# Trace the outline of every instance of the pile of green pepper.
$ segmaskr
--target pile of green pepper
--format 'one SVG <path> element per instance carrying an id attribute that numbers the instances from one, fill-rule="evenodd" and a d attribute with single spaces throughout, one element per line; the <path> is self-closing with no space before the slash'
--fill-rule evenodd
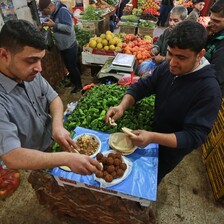
<path id="1" fill-rule="evenodd" d="M 153 118 L 154 108 L 154 96 L 149 97 L 142 100 L 138 102 L 135 106 L 130 108 L 125 112 L 123 117 L 116 121 L 117 125 L 118 126 L 112 127 L 105 124 L 105 116 L 108 109 L 113 106 L 118 105 L 122 98 L 127 88 L 116 84 L 107 85 L 103 84 L 101 85 L 95 86 L 87 92 L 85 96 L 80 99 L 76 108 L 68 117 L 65 123 L 65 128 L 70 131 L 74 130 L 75 126 L 80 126 L 85 128 L 102 131 L 104 132 L 113 133 L 121 130 L 123 126 L 133 129 L 142 129 L 151 130 L 151 126 Z"/>
<path id="2" fill-rule="evenodd" d="M 94 87 L 87 91 L 83 97 L 79 101 L 77 106 L 73 112 L 68 116 L 64 124 L 65 128 L 71 133 L 71 137 L 74 133 L 74 129 L 78 126 L 94 130 L 110 133 L 121 132 L 121 127 L 127 127 L 134 130 L 138 129 L 151 130 L 152 123 L 154 114 L 154 96 L 147 97 L 138 102 L 132 107 L 125 111 L 123 117 L 116 121 L 117 125 L 113 127 L 105 124 L 105 116 L 107 111 L 110 107 L 115 106 L 119 104 L 127 88 L 116 84 L 107 85 L 105 84 L 94 86 Z M 57 151 L 58 146 L 56 143 L 53 147 L 53 151 Z"/>

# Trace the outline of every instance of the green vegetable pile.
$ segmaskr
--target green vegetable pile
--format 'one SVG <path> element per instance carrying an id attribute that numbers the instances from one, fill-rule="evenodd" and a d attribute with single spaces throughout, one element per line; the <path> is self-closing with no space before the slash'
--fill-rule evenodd
<path id="1" fill-rule="evenodd" d="M 121 17 L 121 21 L 128 21 L 137 22 L 139 18 L 135 15 L 124 15 L 122 16 Z"/>
<path id="2" fill-rule="evenodd" d="M 153 30 L 155 27 L 155 22 L 147 21 L 140 21 L 138 25 L 140 27 L 152 28 Z"/>
<path id="3" fill-rule="evenodd" d="M 82 13 L 84 14 L 80 16 L 80 19 L 85 20 L 101 20 L 101 16 L 103 12 L 101 9 L 100 11 L 95 8 L 94 6 L 90 5 L 85 9 L 86 10 Z"/>
<path id="4" fill-rule="evenodd" d="M 114 6 L 118 4 L 119 2 L 119 0 L 106 0 L 104 1 L 110 5 L 113 5 Z"/>
<path id="5" fill-rule="evenodd" d="M 75 127 L 78 126 L 95 130 L 103 131 L 104 132 L 113 133 L 121 130 L 123 126 L 133 129 L 142 129 L 151 130 L 151 124 L 153 119 L 154 107 L 154 96 L 146 98 L 140 101 L 133 107 L 127 110 L 124 114 L 122 118 L 116 121 L 117 126 L 113 127 L 105 124 L 105 116 L 107 111 L 109 107 L 114 106 L 119 104 L 127 88 L 116 84 L 107 85 L 103 84 L 102 85 L 96 86 L 89 90 L 83 98 L 81 98 L 76 108 L 73 113 L 69 115 L 65 124 L 65 128 L 70 131 L 74 130 Z"/>
<path id="6" fill-rule="evenodd" d="M 119 25 L 122 26 L 122 25 L 129 26 L 137 26 L 137 23 L 129 21 L 125 21 L 127 22 L 120 22 Z"/>
<path id="7" fill-rule="evenodd" d="M 64 124 L 65 128 L 71 133 L 71 137 L 74 133 L 74 129 L 78 126 L 94 130 L 110 133 L 120 132 L 122 127 L 126 127 L 130 128 L 134 130 L 138 129 L 151 130 L 152 121 L 154 116 L 154 96 L 147 97 L 136 103 L 136 105 L 132 107 L 125 111 L 123 117 L 116 121 L 117 125 L 113 127 L 105 124 L 105 116 L 107 111 L 110 107 L 115 106 L 119 104 L 127 88 L 116 84 L 107 85 L 101 84 L 102 85 L 95 86 L 86 92 L 86 93 L 79 101 L 77 106 L 73 112 L 68 116 Z M 51 149 L 54 151 L 61 151 L 59 146 L 56 142 Z"/>
<path id="8" fill-rule="evenodd" d="M 141 16 L 142 12 L 142 9 L 138 8 L 139 9 L 135 8 L 132 10 L 132 15 L 139 16 Z"/>
<path id="9" fill-rule="evenodd" d="M 82 29 L 77 26 L 74 26 L 75 31 L 76 35 L 76 37 L 80 51 L 82 51 L 84 45 L 86 45 L 89 41 L 90 38 L 93 37 L 93 34 L 87 30 Z"/>

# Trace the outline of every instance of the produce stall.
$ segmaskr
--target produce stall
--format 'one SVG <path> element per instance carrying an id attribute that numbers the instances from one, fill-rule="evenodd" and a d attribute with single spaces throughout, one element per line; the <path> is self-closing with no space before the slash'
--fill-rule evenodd
<path id="1" fill-rule="evenodd" d="M 155 223 L 151 202 L 156 201 L 157 183 L 158 155 L 158 146 L 155 144 L 151 144 L 144 148 L 136 148 L 132 154 L 128 155 L 123 155 L 124 161 L 128 160 L 131 164 L 128 169 L 128 174 L 119 179 L 118 177 L 119 182 L 109 186 L 101 185 L 93 175 L 85 176 L 79 175 L 66 170 L 62 167 L 57 167 L 50 171 L 34 171 L 30 174 L 29 181 L 35 190 L 40 202 L 52 211 L 64 215 L 68 215 L 91 224 L 96 223 L 114 224 L 135 222 L 138 223 Z M 123 118 L 118 120 L 116 126 L 105 125 L 104 120 L 105 114 L 109 107 L 118 103 L 127 87 L 113 84 L 109 85 L 103 85 L 95 86 L 88 90 L 79 101 L 75 109 L 65 117 L 65 126 L 71 133 L 74 139 L 82 133 L 91 133 L 97 136 L 101 142 L 101 153 L 105 153 L 112 148 L 108 140 L 113 133 L 121 132 L 121 128 L 125 126 L 133 129 L 140 128 L 144 128 L 151 129 L 151 120 L 153 119 L 154 101 L 154 97 L 148 97 L 139 102 L 133 107 L 127 110 Z M 53 151 L 60 151 L 60 147 L 56 143 L 52 148 Z M 49 172 L 55 179 L 49 176 Z M 136 118 L 133 123 L 133 117 Z"/>

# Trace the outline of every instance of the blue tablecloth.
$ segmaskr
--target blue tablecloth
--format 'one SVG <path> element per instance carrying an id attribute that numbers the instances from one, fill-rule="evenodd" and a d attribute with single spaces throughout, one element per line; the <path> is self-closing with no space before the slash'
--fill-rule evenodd
<path id="1" fill-rule="evenodd" d="M 132 170 L 129 176 L 124 180 L 120 183 L 111 187 L 107 188 L 107 189 L 130 195 L 135 197 L 142 198 L 152 201 L 156 201 L 157 187 L 158 163 L 158 144 L 150 144 L 144 148 L 138 148 L 135 152 L 130 155 L 126 156 L 128 158 L 132 161 L 133 165 Z M 56 176 L 70 180 L 94 186 L 100 187 L 99 183 L 94 179 L 93 175 L 89 175 L 85 176 L 70 172 L 65 171 L 57 167 L 52 170 L 51 175 Z M 87 129 L 80 127 L 75 128 L 76 135 L 74 136 L 84 133 L 92 133 L 98 136 L 102 142 L 102 146 L 101 151 L 103 152 L 110 149 L 108 142 L 110 134 L 93 130 Z"/>

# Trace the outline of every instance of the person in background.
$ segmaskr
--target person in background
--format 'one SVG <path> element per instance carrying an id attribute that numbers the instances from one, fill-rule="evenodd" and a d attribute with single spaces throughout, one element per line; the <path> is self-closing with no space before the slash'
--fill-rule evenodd
<path id="1" fill-rule="evenodd" d="M 109 118 L 115 121 L 123 116 L 125 110 L 132 106 L 138 101 L 155 93 L 155 107 L 153 129 L 152 131 L 144 130 L 135 130 L 131 131 L 137 136 L 129 136 L 137 147 L 144 147 L 151 143 L 155 143 L 159 144 L 159 149 L 158 184 L 166 174 L 172 171 L 181 160 L 189 153 L 205 142 L 206 138 L 209 133 L 216 118 L 221 104 L 221 94 L 219 86 L 215 76 L 215 72 L 209 62 L 204 58 L 207 35 L 205 28 L 199 23 L 192 21 L 183 21 L 173 28 L 168 40 L 168 46 L 166 60 L 156 68 L 151 76 L 139 79 L 136 83 L 130 86 L 119 105 L 109 109 L 106 115 L 105 122 L 109 124 Z"/>
<path id="2" fill-rule="evenodd" d="M 158 20 L 157 25 L 160 26 L 164 27 L 168 18 L 170 12 L 174 5 L 174 1 L 172 0 L 162 0 L 160 6 L 160 10 L 159 8 L 160 14 Z"/>
<path id="3" fill-rule="evenodd" d="M 126 5 L 126 3 L 127 5 L 130 0 L 120 0 L 120 3 L 118 11 L 118 17 L 120 20 L 123 14 L 123 11 Z"/>
<path id="4" fill-rule="evenodd" d="M 69 167 L 74 172 L 82 174 L 91 174 L 101 168 L 100 164 L 95 160 L 87 156 L 76 153 L 70 153 L 75 151 L 76 146 L 69 133 L 63 126 L 63 103 L 58 95 L 40 73 L 42 71 L 41 62 L 45 54 L 45 50 L 47 47 L 46 40 L 42 32 L 28 21 L 22 20 L 9 20 L 2 28 L 0 34 L 0 135 L 0 158 L 9 169 L 23 169 L 34 170 L 51 168 L 64 165 Z M 58 143 L 64 151 L 53 153 L 46 151 L 52 145 L 52 138 Z"/>
<path id="5" fill-rule="evenodd" d="M 200 17 L 200 13 L 203 9 L 205 5 L 205 0 L 192 0 L 193 5 L 193 9 L 190 13 L 187 18 L 188 20 L 192 20 L 197 22 L 199 17 Z"/>
<path id="6" fill-rule="evenodd" d="M 210 11 L 210 21 L 206 29 L 207 29 L 209 35 L 206 47 L 206 52 L 205 56 L 211 64 L 213 64 L 216 71 L 216 76 L 218 80 L 222 93 L 223 98 L 224 96 L 224 65 L 223 61 L 224 57 L 224 0 L 218 0 L 211 6 Z"/>
<path id="7" fill-rule="evenodd" d="M 82 90 L 81 74 L 77 66 L 77 62 L 78 46 L 76 39 L 74 28 L 72 15 L 69 11 L 64 4 L 59 1 L 54 2 L 50 0 L 39 0 L 39 9 L 43 15 L 50 15 L 50 19 L 42 24 L 43 26 L 47 26 L 53 31 L 56 44 L 60 51 L 62 57 L 71 79 L 71 83 L 75 85 L 75 88 L 70 93 L 76 93 Z"/>
<path id="8" fill-rule="evenodd" d="M 175 6 L 170 12 L 169 23 L 169 27 L 165 29 L 163 33 L 154 44 L 152 48 L 150 50 L 151 56 L 152 54 L 154 61 L 157 63 L 155 64 L 159 64 L 165 60 L 165 58 L 167 51 L 167 44 L 169 35 L 173 28 L 179 23 L 186 19 L 188 14 L 187 13 L 187 9 L 183 6 L 177 5 L 179 6 Z"/>

